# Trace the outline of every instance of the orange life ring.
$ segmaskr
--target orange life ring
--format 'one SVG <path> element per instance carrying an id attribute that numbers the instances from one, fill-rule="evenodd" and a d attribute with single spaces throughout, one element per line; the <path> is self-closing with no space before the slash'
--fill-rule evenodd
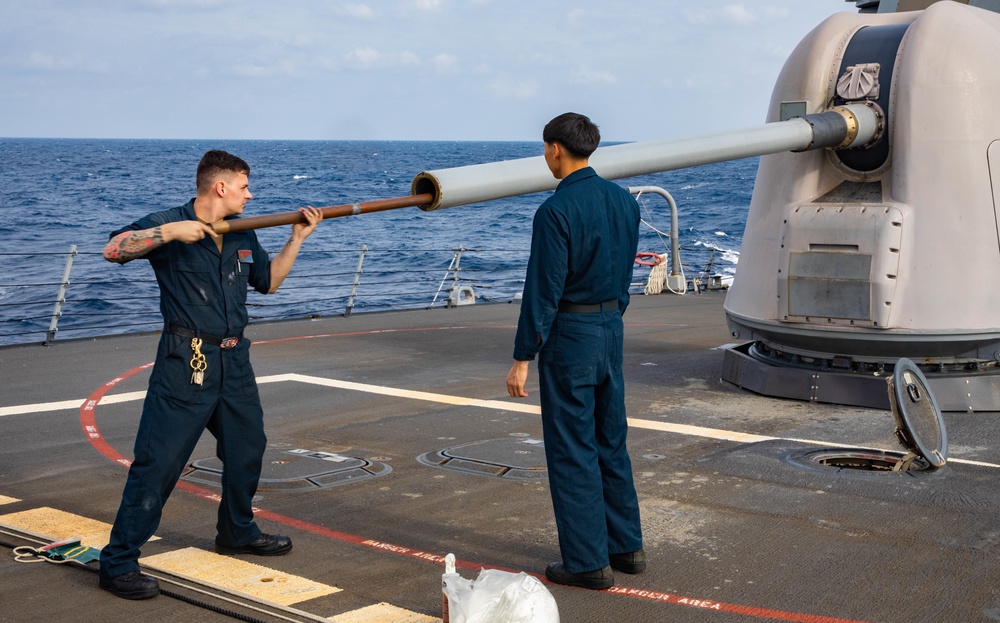
<path id="1" fill-rule="evenodd" d="M 649 266 L 654 266 L 658 265 L 664 261 L 662 257 L 658 254 L 653 252 L 638 252 L 633 262 L 638 265 Z M 648 258 L 651 258 L 651 262 Z"/>

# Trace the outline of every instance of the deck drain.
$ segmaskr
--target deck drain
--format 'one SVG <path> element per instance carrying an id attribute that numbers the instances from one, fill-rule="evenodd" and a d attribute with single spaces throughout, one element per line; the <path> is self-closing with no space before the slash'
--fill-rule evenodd
<path id="1" fill-rule="evenodd" d="M 297 491 L 331 487 L 388 474 L 392 468 L 375 458 L 367 459 L 332 453 L 300 449 L 280 450 L 268 448 L 264 454 L 258 491 Z M 217 458 L 194 460 L 189 470 L 182 476 L 184 480 L 221 487 L 222 462 Z"/>
<path id="2" fill-rule="evenodd" d="M 902 358 L 896 362 L 893 376 L 886 380 L 892 414 L 896 423 L 895 436 L 907 452 L 903 453 L 864 449 L 826 449 L 814 450 L 788 457 L 793 464 L 848 475 L 881 475 L 908 474 L 916 476 L 923 472 L 930 472 L 945 465 L 947 456 L 947 436 L 940 410 L 924 376 L 912 361 Z"/>
<path id="3" fill-rule="evenodd" d="M 837 449 L 818 449 L 788 456 L 788 460 L 796 465 L 828 473 L 833 473 L 848 476 L 873 477 L 900 475 L 915 476 L 922 472 L 932 472 L 932 465 L 921 457 L 905 453 L 865 449 L 839 448 Z"/>
<path id="4" fill-rule="evenodd" d="M 420 455 L 417 460 L 426 465 L 468 473 L 503 478 L 503 479 L 536 481 L 547 479 L 547 473 L 543 444 L 541 440 L 525 437 L 524 438 L 487 440 L 474 442 Z"/>

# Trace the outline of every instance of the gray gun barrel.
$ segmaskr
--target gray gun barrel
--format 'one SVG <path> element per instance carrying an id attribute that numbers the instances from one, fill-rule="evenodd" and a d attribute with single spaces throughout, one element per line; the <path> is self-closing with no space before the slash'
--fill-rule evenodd
<path id="1" fill-rule="evenodd" d="M 822 148 L 841 149 L 866 146 L 878 141 L 883 125 L 880 111 L 874 105 L 850 104 L 818 113 L 740 130 L 681 139 L 623 144 L 600 148 L 591 155 L 590 163 L 599 175 L 608 179 L 618 179 L 786 151 L 803 151 Z M 431 194 L 435 199 L 420 208 L 426 210 L 434 210 L 554 189 L 560 181 L 553 178 L 542 156 L 422 172 L 414 178 L 410 189 L 413 195 Z"/>

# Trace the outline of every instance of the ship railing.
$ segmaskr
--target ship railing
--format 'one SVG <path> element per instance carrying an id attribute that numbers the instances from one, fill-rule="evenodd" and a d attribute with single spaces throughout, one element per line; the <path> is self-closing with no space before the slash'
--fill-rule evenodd
<path id="1" fill-rule="evenodd" d="M 423 249 L 382 248 L 363 244 L 348 248 L 301 250 L 297 264 L 276 295 L 266 296 L 250 291 L 247 304 L 251 323 L 379 311 L 457 307 L 478 302 L 513 302 L 520 299 L 529 249 L 476 249 L 463 247 Z M 131 262 L 126 269 L 107 263 L 99 251 L 81 251 L 74 245 L 68 251 L 41 253 L 0 253 L 0 346 L 20 344 L 52 344 L 57 340 L 149 332 L 161 329 L 158 287 L 148 262 Z M 702 276 L 711 273 L 714 250 L 705 247 L 679 248 L 687 274 Z M 641 294 L 651 269 L 636 265 L 632 292 Z M 688 291 L 694 291 L 700 277 L 689 278 Z M 307 261 L 310 271 L 300 270 Z M 325 265 L 329 270 L 314 270 Z"/>

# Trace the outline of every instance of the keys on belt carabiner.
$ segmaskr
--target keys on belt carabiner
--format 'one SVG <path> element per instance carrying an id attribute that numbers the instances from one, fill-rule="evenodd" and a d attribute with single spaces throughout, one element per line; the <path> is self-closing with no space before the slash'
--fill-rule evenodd
<path id="1" fill-rule="evenodd" d="M 202 385 L 204 380 L 204 372 L 207 368 L 207 362 L 205 357 L 201 352 L 200 348 L 202 344 L 201 338 L 196 337 L 191 340 L 191 347 L 193 352 L 193 356 L 190 362 L 190 365 L 193 371 L 191 379 L 191 384 Z"/>

